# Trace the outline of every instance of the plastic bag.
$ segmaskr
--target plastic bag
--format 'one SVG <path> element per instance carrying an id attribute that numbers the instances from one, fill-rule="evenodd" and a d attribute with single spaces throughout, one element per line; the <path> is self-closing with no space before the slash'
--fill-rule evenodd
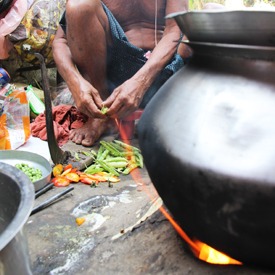
<path id="1" fill-rule="evenodd" d="M 19 25 L 22 19 L 27 11 L 28 7 L 28 1 L 26 0 L 13 0 L 9 5 L 7 9 L 1 13 L 0 14 L 0 59 L 3 60 L 9 57 L 9 52 L 12 48 L 12 43 L 7 39 L 7 35 L 14 31 Z"/>
<path id="2" fill-rule="evenodd" d="M 31 135 L 30 124 L 30 112 L 29 105 L 27 97 L 25 90 L 13 90 L 6 96 L 1 96 L 0 113 L 0 150 L 16 149 L 22 145 L 28 140 Z"/>
<path id="3" fill-rule="evenodd" d="M 25 15 L 20 24 L 16 29 L 8 36 L 10 41 L 14 44 L 14 47 L 19 55 L 23 61 L 28 62 L 34 64 L 39 64 L 37 59 L 33 53 L 38 52 L 43 55 L 46 64 L 50 64 L 53 60 L 52 49 L 52 43 L 61 17 L 65 9 L 66 0 L 35 0 L 30 8 Z"/>
<path id="4" fill-rule="evenodd" d="M 59 84 L 57 88 L 57 94 L 53 100 L 53 104 L 54 106 L 63 105 L 75 105 L 74 99 L 71 92 L 70 91 L 66 84 L 66 83 L 63 82 Z"/>

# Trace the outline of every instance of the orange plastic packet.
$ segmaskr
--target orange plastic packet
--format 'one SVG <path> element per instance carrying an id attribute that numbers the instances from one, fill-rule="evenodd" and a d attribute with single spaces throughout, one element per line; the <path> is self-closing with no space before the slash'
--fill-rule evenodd
<path id="1" fill-rule="evenodd" d="M 13 150 L 19 147 L 25 143 L 29 138 L 31 134 L 30 127 L 30 112 L 29 105 L 25 90 L 14 90 L 9 94 L 1 101 L 0 110 L 0 150 L 7 150 L 11 149 Z"/>

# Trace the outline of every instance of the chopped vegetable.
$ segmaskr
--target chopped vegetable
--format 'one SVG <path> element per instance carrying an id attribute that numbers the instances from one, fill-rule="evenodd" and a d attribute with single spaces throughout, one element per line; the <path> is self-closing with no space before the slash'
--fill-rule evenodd
<path id="1" fill-rule="evenodd" d="M 104 172 L 99 172 L 95 174 L 90 174 L 80 173 L 80 180 L 82 183 L 84 179 L 85 183 L 89 182 L 91 180 L 95 182 L 106 182 L 108 181 L 117 182 L 121 180 L 116 176 L 109 175 L 108 173 Z"/>
<path id="2" fill-rule="evenodd" d="M 130 164 L 126 167 L 126 168 L 122 173 L 122 174 L 127 175 L 128 174 L 133 170 L 138 167 L 138 164 L 136 163 L 132 163 Z"/>
<path id="3" fill-rule="evenodd" d="M 79 180 L 80 178 L 78 174 L 73 172 L 71 172 L 65 175 L 66 180 L 67 179 L 71 182 L 75 183 L 79 182 Z"/>
<path id="4" fill-rule="evenodd" d="M 54 178 L 53 177 L 52 181 L 54 185 L 54 186 L 59 187 L 65 187 L 69 185 L 70 184 L 70 180 L 66 178 L 61 176 L 58 176 Z"/>
<path id="5" fill-rule="evenodd" d="M 52 172 L 53 172 L 53 176 L 55 177 L 61 175 L 61 174 L 63 171 L 63 165 L 62 164 L 58 164 L 54 166 Z"/>
<path id="6" fill-rule="evenodd" d="M 76 217 L 76 222 L 78 226 L 82 225 L 86 220 L 85 217 L 78 217 L 77 219 Z"/>
<path id="7" fill-rule="evenodd" d="M 36 168 L 32 167 L 25 163 L 19 163 L 14 166 L 23 172 L 30 178 L 31 182 L 34 182 L 42 178 L 42 171 L 38 168 Z"/>
<path id="8" fill-rule="evenodd" d="M 103 169 L 113 175 L 119 176 L 119 174 L 116 170 L 116 169 L 111 166 L 110 166 L 105 162 L 100 160 L 96 160 L 96 162 L 100 164 L 103 168 Z"/>
<path id="9" fill-rule="evenodd" d="M 105 149 L 100 156 L 97 157 L 98 160 L 103 160 L 104 159 L 109 155 L 110 151 L 109 150 L 105 148 Z"/>
<path id="10" fill-rule="evenodd" d="M 104 114 L 106 114 L 108 110 L 108 107 L 104 106 L 101 108 L 101 113 Z"/>
<path id="11" fill-rule="evenodd" d="M 74 157 L 78 162 L 80 159 L 79 155 L 76 151 Z"/>
<path id="12" fill-rule="evenodd" d="M 130 145 L 118 140 L 116 140 L 109 142 L 101 140 L 100 145 L 97 156 L 94 163 L 90 166 L 86 168 L 85 172 L 88 173 L 93 174 L 98 172 L 100 168 L 109 173 L 117 176 L 121 173 L 125 175 L 129 174 L 133 170 L 139 167 L 143 169 L 143 158 L 141 154 L 140 149 L 131 145 Z"/>
<path id="13" fill-rule="evenodd" d="M 69 169 L 65 169 L 61 175 L 62 176 L 64 176 L 70 173 L 70 172 L 74 172 L 72 170 L 72 168 L 67 168 Z"/>
<path id="14" fill-rule="evenodd" d="M 93 163 L 84 170 L 84 172 L 79 171 L 71 164 L 61 167 L 63 165 L 57 165 L 52 169 L 54 170 L 53 174 L 55 177 L 53 180 L 55 186 L 66 186 L 72 183 L 83 182 L 81 183 L 87 184 L 93 187 L 97 186 L 99 182 L 115 183 L 120 181 L 119 177 L 121 173 L 123 175 L 127 175 L 137 168 L 143 168 L 143 158 L 139 149 L 139 148 L 130 145 L 117 140 L 109 142 L 102 140 L 100 142 L 100 146 L 97 152 L 91 150 L 91 153 L 94 157 Z"/>
<path id="15" fill-rule="evenodd" d="M 101 142 L 100 140 L 100 144 L 104 147 L 105 147 L 105 149 L 109 150 L 112 155 L 117 156 L 121 156 L 121 152 L 114 147 L 111 142 L 107 142 L 102 140 Z"/>
<path id="16" fill-rule="evenodd" d="M 105 163 L 109 166 L 113 167 L 114 168 L 125 168 L 128 164 L 127 160 L 125 161 L 106 161 Z"/>
<path id="17" fill-rule="evenodd" d="M 99 183 L 98 182 L 94 180 L 87 177 L 86 178 L 82 178 L 81 181 L 82 183 L 95 186 Z"/>
<path id="18" fill-rule="evenodd" d="M 70 169 L 74 168 L 73 167 L 72 164 L 69 164 L 64 167 L 64 171 Z"/>
<path id="19" fill-rule="evenodd" d="M 85 172 L 83 173 L 90 174 L 94 174 L 100 172 L 104 171 L 103 170 L 103 168 L 96 164 L 93 164 L 91 165 L 83 171 Z"/>

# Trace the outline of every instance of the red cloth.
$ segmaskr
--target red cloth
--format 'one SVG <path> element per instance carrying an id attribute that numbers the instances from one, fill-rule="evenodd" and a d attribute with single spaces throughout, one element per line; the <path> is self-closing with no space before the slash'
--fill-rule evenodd
<path id="1" fill-rule="evenodd" d="M 53 123 L 55 135 L 57 142 L 59 146 L 64 145 L 68 141 L 69 137 L 69 133 L 71 129 L 79 128 L 88 120 L 87 116 L 77 111 L 76 107 L 68 105 L 61 105 L 53 107 L 52 111 L 53 117 Z M 35 119 L 31 124 L 31 130 L 32 136 L 37 137 L 43 140 L 47 140 L 46 120 L 45 113 L 38 115 Z"/>

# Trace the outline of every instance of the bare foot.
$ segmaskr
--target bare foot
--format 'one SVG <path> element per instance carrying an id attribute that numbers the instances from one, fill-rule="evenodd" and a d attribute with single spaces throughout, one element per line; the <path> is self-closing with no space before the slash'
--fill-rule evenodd
<path id="1" fill-rule="evenodd" d="M 113 125 L 112 121 L 99 119 L 89 118 L 87 122 L 80 128 L 70 130 L 69 139 L 73 141 L 74 143 L 83 145 L 84 146 L 91 146 L 108 130 L 109 130 L 111 125 Z"/>

